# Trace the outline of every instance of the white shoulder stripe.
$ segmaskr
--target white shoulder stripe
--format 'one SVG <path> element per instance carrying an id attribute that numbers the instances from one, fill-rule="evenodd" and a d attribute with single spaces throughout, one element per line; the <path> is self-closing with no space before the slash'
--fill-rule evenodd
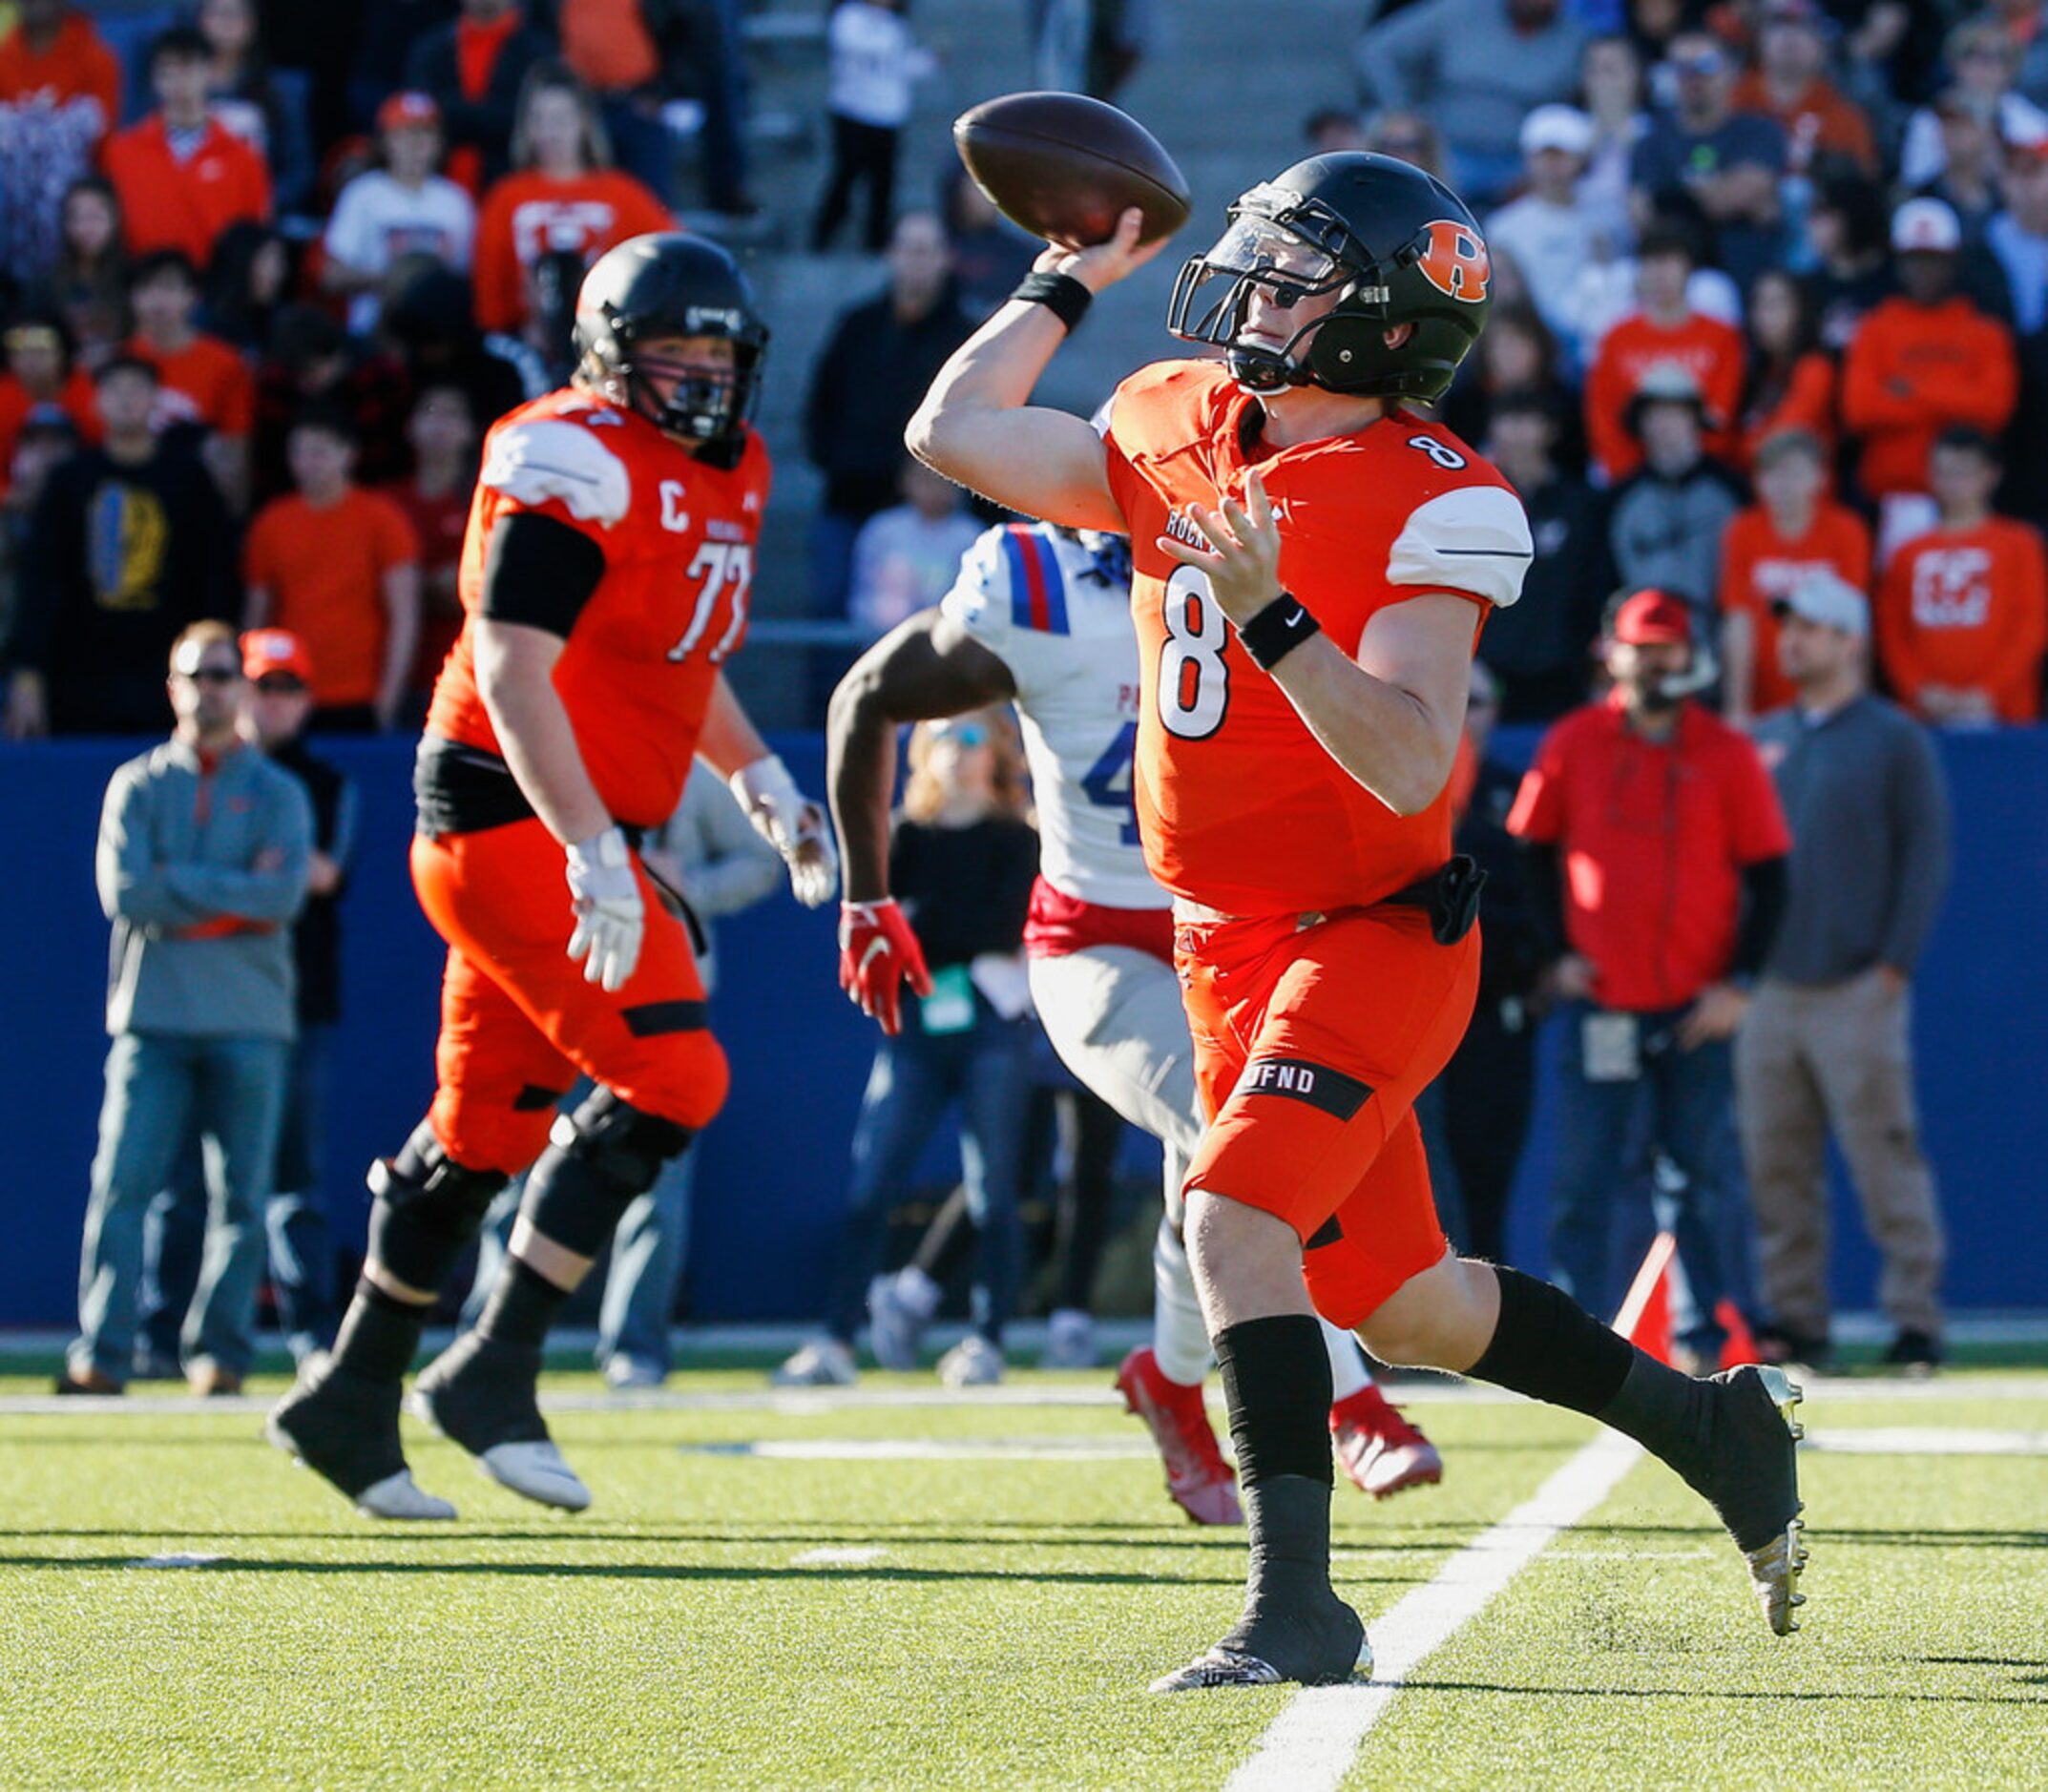
<path id="1" fill-rule="evenodd" d="M 1387 572 L 1389 583 L 1399 586 L 1426 586 L 1471 594 L 1501 609 L 1516 601 L 1533 557 L 1533 543 L 1524 508 L 1514 492 L 1495 486 L 1468 486 L 1446 492 L 1422 504 L 1411 513 L 1390 552 Z"/>
<path id="2" fill-rule="evenodd" d="M 625 515 L 630 500 L 630 478 L 624 464 L 588 429 L 561 419 L 540 419 L 515 425 L 496 435 L 480 477 L 484 485 L 524 504 L 536 505 L 552 500 L 562 502 L 575 519 L 612 527 Z"/>

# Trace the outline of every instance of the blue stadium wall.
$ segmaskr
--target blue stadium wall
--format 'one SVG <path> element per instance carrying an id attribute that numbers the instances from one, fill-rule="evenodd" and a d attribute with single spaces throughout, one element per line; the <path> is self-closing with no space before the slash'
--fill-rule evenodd
<path id="1" fill-rule="evenodd" d="M 1917 986 L 1915 1031 L 1928 1145 L 1940 1177 L 1953 1240 L 1948 1293 L 1957 1307 L 2048 1304 L 2048 1116 L 2042 1039 L 2048 996 L 2048 729 L 1943 741 L 1957 813 L 1957 874 Z M 702 1320 L 802 1319 L 818 1311 L 834 1245 L 849 1135 L 875 1035 L 836 989 L 832 917 L 802 911 L 784 895 L 721 926 L 716 1025 L 734 1064 L 733 1099 L 703 1143 L 688 1269 L 691 1313 Z M 128 745 L 82 741 L 7 750 L 0 764 L 0 839 L 12 843 L 0 885 L 0 1012 L 6 1019 L 0 1106 L 7 1246 L 0 1250 L 0 1326 L 59 1325 L 72 1322 L 79 1234 L 99 1095 L 107 929 L 93 891 L 92 858 L 101 789 Z M 363 1166 L 405 1138 L 428 1099 L 440 953 L 407 884 L 409 748 L 394 741 L 332 741 L 328 750 L 362 784 L 364 826 L 356 875 L 345 901 L 347 1012 L 334 1055 L 327 1182 L 341 1238 L 359 1246 L 366 1215 Z M 1510 1243 L 1519 1262 L 1540 1266 L 1550 1122 L 1540 1111 L 1515 1198 Z M 1845 1306 L 1874 1305 L 1874 1260 L 1838 1178 L 1836 1294 Z M 781 749 L 807 788 L 823 781 L 817 742 L 788 739 Z M 1530 741 L 1502 740 L 1504 754 L 1527 753 Z"/>

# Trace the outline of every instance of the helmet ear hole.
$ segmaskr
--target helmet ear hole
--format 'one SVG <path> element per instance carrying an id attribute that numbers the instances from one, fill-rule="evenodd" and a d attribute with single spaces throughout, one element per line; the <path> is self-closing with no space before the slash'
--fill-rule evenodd
<path id="1" fill-rule="evenodd" d="M 1414 334 L 1416 326 L 1411 320 L 1391 326 L 1383 332 L 1383 342 L 1389 349 L 1398 349 L 1405 345 Z"/>

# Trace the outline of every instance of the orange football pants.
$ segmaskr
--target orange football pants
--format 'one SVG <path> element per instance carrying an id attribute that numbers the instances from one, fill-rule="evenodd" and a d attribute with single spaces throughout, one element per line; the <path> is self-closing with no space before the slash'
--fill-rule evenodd
<path id="1" fill-rule="evenodd" d="M 1312 1302 L 1330 1323 L 1353 1329 L 1411 1278 L 1441 1260 L 1448 1246 L 1436 1215 L 1413 1101 L 1454 1052 L 1473 1012 L 1479 976 L 1478 930 L 1451 947 L 1436 943 L 1420 909 L 1377 907 L 1313 916 L 1181 922 L 1176 928 L 1177 962 L 1195 1046 L 1198 1087 L 1211 1122 L 1184 1184 L 1258 1208 L 1286 1221 L 1303 1240 L 1305 1275 Z"/>
<path id="2" fill-rule="evenodd" d="M 448 944 L 436 1063 L 438 1088 L 428 1118 L 449 1156 L 468 1168 L 519 1174 L 544 1147 L 557 1103 L 584 1073 L 639 1111 L 697 1131 L 709 1123 L 722 1104 L 730 1082 L 725 1056 L 708 1031 L 706 997 L 683 923 L 665 908 L 643 870 L 638 876 L 647 920 L 640 956 L 631 979 L 616 993 L 585 980 L 582 964 L 566 955 L 574 921 L 561 847 L 536 819 L 465 834 L 413 840 L 409 865 L 425 915 Z"/>

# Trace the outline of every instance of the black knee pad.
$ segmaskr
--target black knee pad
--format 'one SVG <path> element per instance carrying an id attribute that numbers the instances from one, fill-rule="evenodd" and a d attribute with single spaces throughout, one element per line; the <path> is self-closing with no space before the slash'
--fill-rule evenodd
<path id="1" fill-rule="evenodd" d="M 690 1129 L 636 1109 L 601 1085 L 570 1115 L 556 1118 L 549 1146 L 530 1176 L 521 1213 L 537 1232 L 581 1256 L 596 1256 L 632 1200 L 652 1187 L 663 1164 L 685 1149 L 694 1136 Z"/>
<path id="2" fill-rule="evenodd" d="M 367 1255 L 410 1287 L 436 1292 L 465 1246 L 479 1233 L 488 1207 L 511 1178 L 502 1172 L 470 1170 L 449 1158 L 428 1122 L 422 1122 L 394 1159 L 374 1162 L 366 1180 L 376 1198 L 369 1223 Z"/>

